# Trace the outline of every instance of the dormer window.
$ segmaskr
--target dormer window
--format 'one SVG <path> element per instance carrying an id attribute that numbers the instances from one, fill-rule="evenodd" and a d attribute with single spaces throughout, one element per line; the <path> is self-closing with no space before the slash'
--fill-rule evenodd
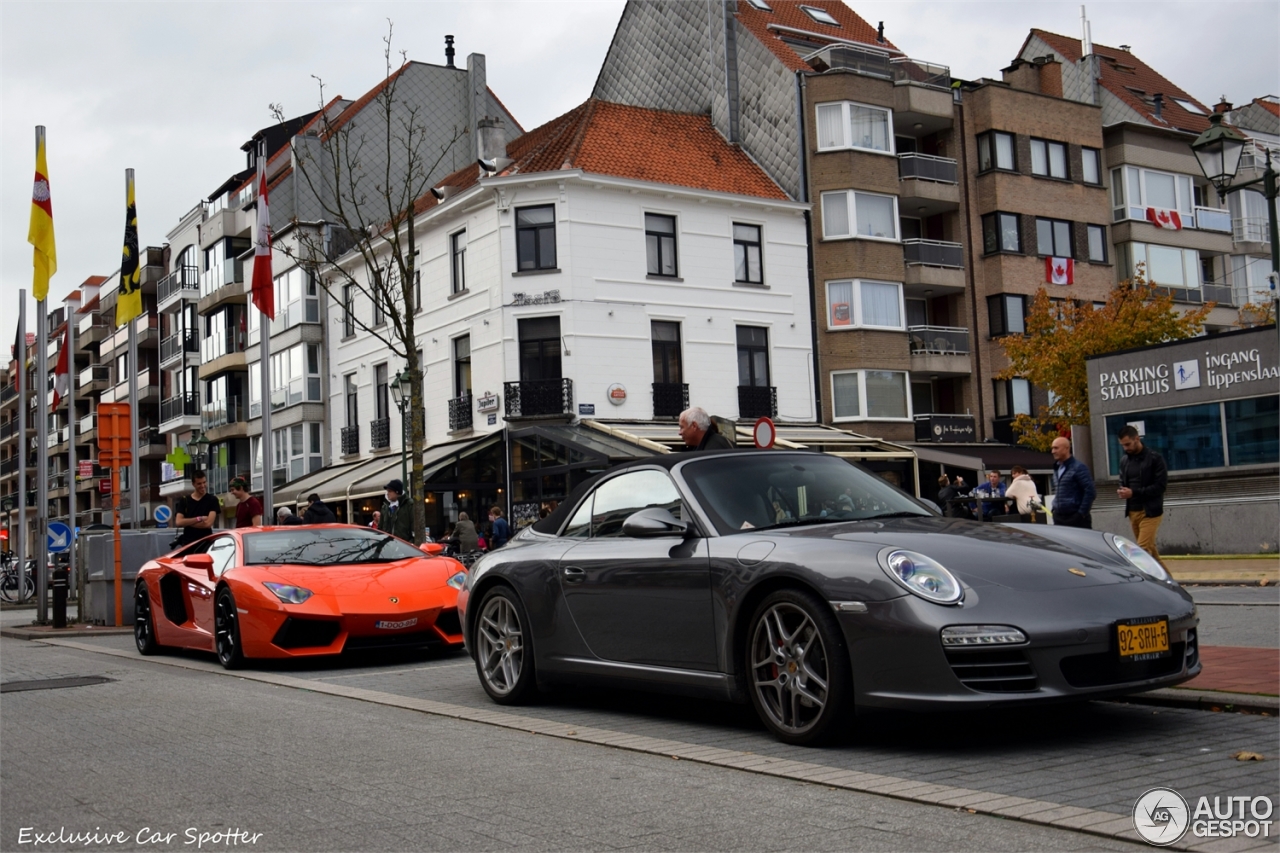
<path id="1" fill-rule="evenodd" d="M 832 26 L 840 27 L 839 22 L 828 12 L 820 8 L 804 5 L 799 7 L 812 18 L 816 22 Z"/>
<path id="2" fill-rule="evenodd" d="M 760 11 L 768 12 L 772 12 L 773 10 L 765 0 L 747 0 L 750 6 Z"/>

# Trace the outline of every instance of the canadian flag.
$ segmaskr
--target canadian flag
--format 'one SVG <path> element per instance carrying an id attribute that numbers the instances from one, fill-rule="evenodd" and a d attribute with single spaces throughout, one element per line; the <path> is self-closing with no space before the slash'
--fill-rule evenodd
<path id="1" fill-rule="evenodd" d="M 274 285 L 272 271 L 272 235 L 270 226 L 266 172 L 266 146 L 264 145 L 258 156 L 257 182 L 258 186 L 256 233 L 254 243 L 255 252 L 251 287 L 253 304 L 267 317 L 274 320 L 275 316 L 274 293 Z"/>
<path id="2" fill-rule="evenodd" d="M 1146 210 L 1146 219 L 1150 222 L 1158 227 L 1170 230 L 1182 230 L 1182 225 L 1179 213 L 1177 211 L 1148 207 Z"/>
<path id="3" fill-rule="evenodd" d="M 1074 262 L 1072 258 L 1047 257 L 1045 261 L 1046 265 L 1046 281 L 1053 284 L 1062 285 L 1074 285 Z"/>
<path id="4" fill-rule="evenodd" d="M 69 394 L 69 360 L 70 338 L 70 318 L 67 323 L 64 339 L 59 354 L 54 373 L 55 379 L 52 409 L 56 411 L 62 398 Z"/>

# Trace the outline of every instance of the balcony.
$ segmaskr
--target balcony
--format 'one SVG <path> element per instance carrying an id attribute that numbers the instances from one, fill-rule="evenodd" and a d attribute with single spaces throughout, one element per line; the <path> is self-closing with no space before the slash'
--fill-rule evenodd
<path id="1" fill-rule="evenodd" d="M 93 365 L 81 371 L 78 376 L 77 389 L 85 393 L 94 393 L 106 390 L 110 385 L 110 367 L 106 365 Z"/>
<path id="2" fill-rule="evenodd" d="M 157 308 L 161 313 L 172 303 L 178 300 L 196 301 L 199 297 L 199 272 L 196 266 L 184 266 L 161 278 L 157 285 Z"/>
<path id="3" fill-rule="evenodd" d="M 160 346 L 160 364 L 161 368 L 170 366 L 170 362 L 176 362 L 181 359 L 187 354 L 199 354 L 200 346 L 199 337 L 195 329 L 185 329 L 163 340 Z"/>
<path id="4" fill-rule="evenodd" d="M 346 456 L 356 455 L 360 453 L 359 430 L 358 426 L 346 426 L 341 429 L 341 437 L 340 441 L 341 455 Z"/>
<path id="5" fill-rule="evenodd" d="M 0 427 L 0 440 L 4 440 L 16 435 L 18 426 L 18 421 L 16 417 L 3 423 Z"/>
<path id="6" fill-rule="evenodd" d="M 1231 231 L 1234 243 L 1248 243 L 1269 244 L 1270 240 L 1268 219 L 1264 217 L 1237 217 L 1231 220 Z"/>
<path id="7" fill-rule="evenodd" d="M 92 312 L 81 319 L 77 329 L 76 342 L 78 347 L 83 347 L 89 344 L 101 342 L 110 332 L 106 322 L 98 312 Z"/>
<path id="8" fill-rule="evenodd" d="M 1234 296 L 1232 287 L 1228 285 L 1203 284 L 1199 287 L 1169 287 L 1155 286 L 1153 290 L 1162 295 L 1170 295 L 1175 303 L 1198 305 L 1210 302 L 1216 302 L 1219 306 L 1228 307 L 1234 307 Z"/>
<path id="9" fill-rule="evenodd" d="M 90 442 L 96 439 L 97 422 L 96 413 L 92 413 L 80 419 L 77 425 L 77 433 L 81 442 Z"/>
<path id="10" fill-rule="evenodd" d="M 137 337 L 137 342 L 140 347 L 153 341 L 158 333 L 158 317 L 154 314 L 148 313 L 137 317 L 133 322 Z M 127 346 L 129 329 L 127 324 L 116 329 L 101 347 L 103 353 L 117 349 L 123 349 Z"/>
<path id="11" fill-rule="evenodd" d="M 453 432 L 471 428 L 473 424 L 473 397 L 469 394 L 448 400 L 449 431 Z"/>
<path id="12" fill-rule="evenodd" d="M 153 374 L 149 367 L 138 374 L 136 383 L 137 395 L 137 400 L 130 400 L 130 384 L 127 376 L 122 378 L 112 387 L 103 392 L 100 399 L 101 402 L 124 402 L 143 403 L 155 398 L 159 395 L 159 387 L 153 383 Z"/>
<path id="13" fill-rule="evenodd" d="M 155 426 L 141 426 L 138 432 L 138 439 L 136 443 L 136 455 L 140 458 L 163 458 L 168 451 L 166 436 Z"/>
<path id="14" fill-rule="evenodd" d="M 907 330 L 910 337 L 911 372 L 933 375 L 969 375 L 972 369 L 969 357 L 970 349 L 970 334 L 966 327 L 922 326 L 909 326 Z"/>
<path id="15" fill-rule="evenodd" d="M 14 398 L 17 396 L 17 389 L 15 384 L 6 384 L 0 391 L 0 402 L 4 402 Z"/>
<path id="16" fill-rule="evenodd" d="M 161 400 L 161 427 L 163 431 L 169 431 L 178 426 L 170 423 L 185 418 L 197 418 L 201 415 L 198 392 L 187 392 L 165 400 Z M 193 422 L 190 426 L 198 425 Z"/>
<path id="17" fill-rule="evenodd" d="M 776 417 L 777 408 L 776 395 L 776 386 L 740 386 L 738 388 L 738 397 L 739 417 L 745 419 L 755 419 L 761 417 Z"/>
<path id="18" fill-rule="evenodd" d="M 886 52 L 874 48 L 849 45 L 830 45 L 804 58 L 819 70 L 834 69 L 849 71 L 866 76 L 877 77 L 899 83 L 912 83 L 948 91 L 951 83 L 950 67 L 903 57 L 893 58 Z"/>
<path id="19" fill-rule="evenodd" d="M 536 417 L 573 416 L 573 384 L 571 379 L 561 378 L 504 383 L 505 418 L 512 419 Z"/>
<path id="20" fill-rule="evenodd" d="M 67 427 L 61 427 L 48 433 L 46 441 L 49 449 L 55 448 L 61 445 L 67 444 L 69 437 L 69 431 Z"/>
<path id="21" fill-rule="evenodd" d="M 907 265 L 923 265 L 954 269 L 963 269 L 964 247 L 959 243 L 921 239 L 902 240 L 904 260 Z"/>
<path id="22" fill-rule="evenodd" d="M 916 153 L 906 153 L 898 155 L 900 180 L 914 179 L 951 184 L 958 183 L 958 168 L 956 159 Z"/>
<path id="23" fill-rule="evenodd" d="M 370 429 L 371 436 L 370 441 L 371 449 L 376 450 L 389 448 L 390 444 L 390 418 L 380 418 L 372 421 Z"/>
<path id="24" fill-rule="evenodd" d="M 1232 220 L 1229 211 L 1214 208 L 1194 207 L 1196 225 L 1201 230 L 1214 231 L 1226 233 L 1232 233 Z"/>
<path id="25" fill-rule="evenodd" d="M 653 404 L 653 417 L 658 418 L 676 418 L 689 407 L 688 383 L 669 383 L 653 382 L 652 386 Z"/>
<path id="26" fill-rule="evenodd" d="M 201 428 L 206 432 L 229 425 L 247 422 L 247 411 L 242 396 L 232 396 L 227 398 L 210 401 L 203 405 L 201 413 Z"/>

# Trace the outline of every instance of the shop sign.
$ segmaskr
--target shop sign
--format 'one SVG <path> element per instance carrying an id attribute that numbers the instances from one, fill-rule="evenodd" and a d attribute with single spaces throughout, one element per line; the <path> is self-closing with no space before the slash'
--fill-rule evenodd
<path id="1" fill-rule="evenodd" d="M 933 415 L 916 420 L 916 441 L 953 442 L 976 442 L 976 434 L 974 417 L 965 415 Z"/>
<path id="2" fill-rule="evenodd" d="M 112 492 L 110 479 L 105 478 L 99 480 L 98 485 L 100 494 L 107 495 L 111 494 Z"/>
<path id="3" fill-rule="evenodd" d="M 496 412 L 499 406 L 499 400 L 497 395 L 489 392 L 486 392 L 477 399 L 477 408 L 479 412 L 484 413 Z"/>
<path id="4" fill-rule="evenodd" d="M 620 406 L 626 402 L 627 394 L 625 387 L 621 383 L 616 383 L 609 386 L 607 390 L 607 396 L 610 403 L 616 406 Z"/>
<path id="5" fill-rule="evenodd" d="M 545 291 L 540 294 L 535 294 L 520 292 L 513 293 L 513 306 L 539 305 L 561 303 L 561 298 L 559 289 Z"/>
<path id="6" fill-rule="evenodd" d="M 596 414 L 595 409 L 595 403 L 581 403 L 578 407 L 578 414 L 581 416 L 593 416 Z"/>

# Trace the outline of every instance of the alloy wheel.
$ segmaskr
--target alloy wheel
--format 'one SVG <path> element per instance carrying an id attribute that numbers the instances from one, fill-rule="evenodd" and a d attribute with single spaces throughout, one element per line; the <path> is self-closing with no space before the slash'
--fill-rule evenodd
<path id="1" fill-rule="evenodd" d="M 495 594 L 486 601 L 476 623 L 478 662 L 479 668 L 487 686 L 496 696 L 504 696 L 510 693 L 518 686 L 524 663 L 524 647 L 522 626 L 514 605 L 505 595 Z"/>
<path id="2" fill-rule="evenodd" d="M 134 629 L 135 641 L 138 651 L 144 655 L 152 655 L 159 649 L 155 637 L 149 595 L 145 582 L 136 583 L 134 604 L 135 610 L 135 620 Z"/>
<path id="3" fill-rule="evenodd" d="M 238 628 L 238 616 L 234 599 L 230 591 L 224 588 L 218 594 L 215 606 L 215 649 L 220 663 L 227 669 L 237 668 L 243 661 L 243 655 L 240 645 L 240 634 Z"/>
<path id="4" fill-rule="evenodd" d="M 757 620 L 750 648 L 751 675 L 759 706 L 776 729 L 791 736 L 804 736 L 819 723 L 830 700 L 829 686 L 831 679 L 829 659 L 820 631 L 812 616 L 804 608 L 789 602 L 779 602 L 765 610 Z"/>

